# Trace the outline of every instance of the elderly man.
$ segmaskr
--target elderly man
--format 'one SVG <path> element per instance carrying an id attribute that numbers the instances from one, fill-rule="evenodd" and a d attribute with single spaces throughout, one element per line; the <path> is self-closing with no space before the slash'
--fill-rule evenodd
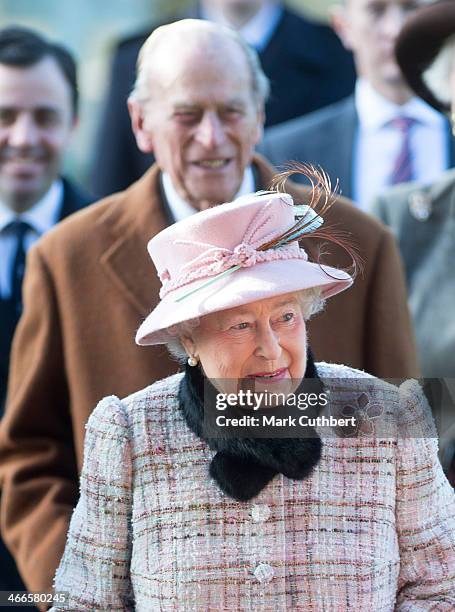
<path id="1" fill-rule="evenodd" d="M 9 401 L 0 436 L 0 459 L 4 490 L 2 514 L 4 533 L 29 588 L 36 590 L 48 589 L 63 550 L 70 515 L 78 496 L 78 472 L 81 467 L 85 423 L 98 400 L 109 393 L 124 396 L 177 370 L 177 366 L 160 347 L 140 348 L 134 344 L 134 334 L 140 322 L 158 298 L 160 281 L 152 276 L 146 248 L 149 238 L 177 219 L 255 189 L 268 188 L 274 170 L 261 158 L 252 156 L 254 147 L 261 135 L 267 83 L 254 52 L 234 32 L 204 21 L 186 20 L 157 29 L 145 43 L 139 58 L 137 83 L 128 103 L 136 140 L 142 151 L 153 151 L 158 163 L 125 192 L 113 195 L 81 213 L 40 242 L 30 255 L 25 286 L 25 308 L 14 345 Z M 382 376 L 407 376 L 416 374 L 415 354 L 398 254 L 392 236 L 383 226 L 341 200 L 334 205 L 327 222 L 350 228 L 365 260 L 365 271 L 353 290 L 332 300 L 325 313 L 310 324 L 316 358 L 347 363 Z M 309 196 L 305 188 L 288 188 L 300 203 Z M 343 265 L 347 260 L 343 253 L 334 252 L 328 263 Z"/>
<path id="2" fill-rule="evenodd" d="M 334 14 L 334 24 L 345 46 L 353 51 L 358 75 L 355 94 L 332 106 L 273 128 L 267 134 L 261 151 L 276 165 L 293 159 L 322 165 L 334 181 L 339 178 L 342 193 L 363 209 L 369 211 L 372 200 L 384 187 L 413 179 L 429 182 L 455 163 L 455 146 L 447 120 L 423 101 L 413 95 L 402 75 L 394 55 L 394 43 L 405 20 L 421 5 L 430 0 L 346 0 Z"/>
<path id="3" fill-rule="evenodd" d="M 274 125 L 312 111 L 339 100 L 353 92 L 355 73 L 351 54 L 344 49 L 334 31 L 325 24 L 318 23 L 292 11 L 279 0 L 198 0 L 188 10 L 186 16 L 204 19 L 234 28 L 258 52 L 262 67 L 271 84 L 272 94 L 266 102 L 266 125 Z M 114 54 L 111 77 L 96 150 L 92 188 L 100 197 L 126 188 L 146 171 L 150 165 L 151 156 L 143 153 L 137 147 L 131 131 L 125 102 L 133 86 L 135 64 L 139 50 L 149 34 L 158 24 L 149 26 L 148 30 L 120 42 Z M 169 21 L 180 19 L 174 15 Z"/>

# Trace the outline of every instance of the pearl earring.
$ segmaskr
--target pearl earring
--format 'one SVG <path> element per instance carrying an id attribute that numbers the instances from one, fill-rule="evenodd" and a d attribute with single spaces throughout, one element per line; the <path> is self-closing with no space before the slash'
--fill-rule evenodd
<path id="1" fill-rule="evenodd" d="M 194 356 L 190 356 L 187 361 L 188 365 L 192 367 L 197 366 L 198 364 L 198 359 Z"/>

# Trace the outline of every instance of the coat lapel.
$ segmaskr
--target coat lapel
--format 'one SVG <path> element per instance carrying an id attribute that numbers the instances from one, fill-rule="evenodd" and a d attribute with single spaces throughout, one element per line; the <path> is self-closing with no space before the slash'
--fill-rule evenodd
<path id="1" fill-rule="evenodd" d="M 452 133 L 452 129 L 449 121 L 446 121 L 446 135 L 447 139 L 448 159 L 448 168 L 453 168 L 455 165 L 455 139 Z"/>
<path id="2" fill-rule="evenodd" d="M 446 193 L 450 190 L 452 192 L 453 185 L 455 178 L 455 169 L 450 169 L 443 174 L 442 174 L 440 179 L 432 184 L 428 188 L 428 197 L 432 200 L 430 201 L 436 202 L 442 198 L 446 198 L 447 197 Z"/>
<path id="3" fill-rule="evenodd" d="M 142 316 L 146 315 L 157 302 L 161 285 L 147 251 L 147 243 L 157 233 L 168 225 L 159 194 L 159 170 L 155 165 L 138 181 L 118 197 L 106 211 L 106 213 L 99 221 L 103 228 L 102 233 L 107 233 L 106 246 L 100 259 L 101 264 L 114 283 Z"/>
<path id="4" fill-rule="evenodd" d="M 272 180 L 276 173 L 276 171 L 264 157 L 256 153 L 253 158 L 253 170 L 255 185 L 255 190 L 266 190 L 270 189 L 271 184 Z"/>
<path id="5" fill-rule="evenodd" d="M 353 190 L 353 178 L 354 158 L 353 153 L 357 136 L 358 126 L 358 116 L 355 108 L 354 97 L 352 96 L 346 99 L 345 106 L 341 115 L 337 121 L 333 123 L 331 130 L 331 142 L 338 145 L 332 146 L 333 156 L 332 166 L 334 170 L 332 175 L 333 180 L 338 177 L 340 182 L 341 192 L 345 197 L 352 198 Z"/>

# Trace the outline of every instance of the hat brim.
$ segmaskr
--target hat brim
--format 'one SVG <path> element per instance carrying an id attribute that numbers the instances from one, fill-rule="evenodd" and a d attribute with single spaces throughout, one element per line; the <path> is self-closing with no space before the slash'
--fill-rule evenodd
<path id="1" fill-rule="evenodd" d="M 240 268 L 231 274 L 220 279 L 178 302 L 177 298 L 188 293 L 195 287 L 202 285 L 205 281 L 194 282 L 165 296 L 152 312 L 147 317 L 141 325 L 136 334 L 136 343 L 140 345 L 151 345 L 167 343 L 170 338 L 168 328 L 187 321 L 213 313 L 281 295 L 315 287 L 322 287 L 322 297 L 328 298 L 348 288 L 353 282 L 349 274 L 335 268 L 295 259 L 297 260 L 279 260 L 257 264 L 253 267 Z"/>
<path id="2" fill-rule="evenodd" d="M 446 103 L 436 97 L 423 80 L 423 74 L 435 59 L 445 42 L 455 31 L 455 2 L 451 0 L 445 0 L 422 7 L 409 17 L 399 35 L 396 45 L 396 55 L 399 66 L 406 80 L 413 91 L 422 99 L 439 111 L 447 113 L 450 109 Z"/>

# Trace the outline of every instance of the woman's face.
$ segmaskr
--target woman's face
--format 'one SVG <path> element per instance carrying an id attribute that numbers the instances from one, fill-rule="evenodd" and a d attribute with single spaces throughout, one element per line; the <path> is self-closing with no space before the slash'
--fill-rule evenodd
<path id="1" fill-rule="evenodd" d="M 200 325 L 194 329 L 191 338 L 181 338 L 188 353 L 195 356 L 199 359 L 205 374 L 219 390 L 232 393 L 234 383 L 241 379 L 251 380 L 251 388 L 290 393 L 296 389 L 305 373 L 306 365 L 306 326 L 301 307 L 296 294 L 286 294 L 201 317 Z"/>

